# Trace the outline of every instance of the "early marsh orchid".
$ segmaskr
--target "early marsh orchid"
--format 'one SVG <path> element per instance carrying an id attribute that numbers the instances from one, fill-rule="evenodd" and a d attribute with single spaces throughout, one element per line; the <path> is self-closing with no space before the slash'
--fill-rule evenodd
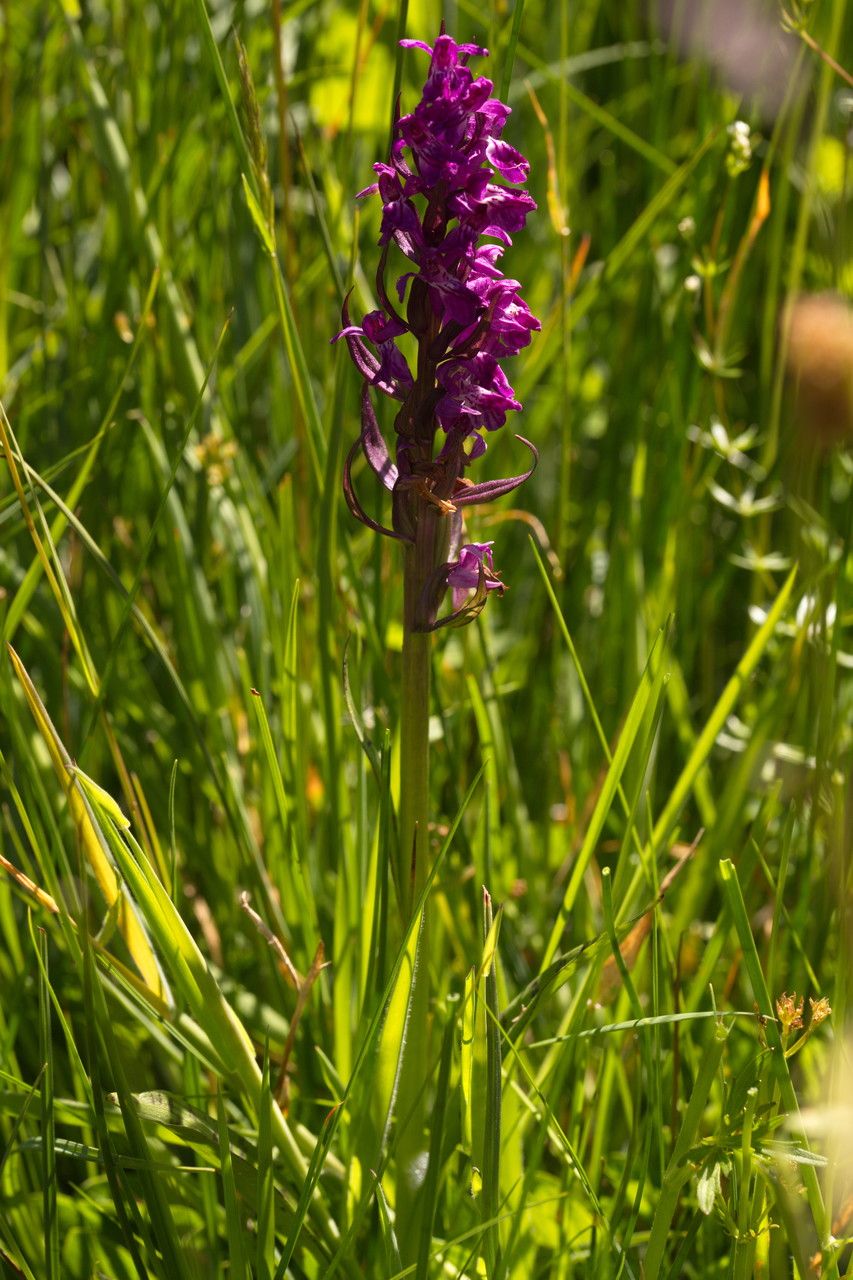
<path id="1" fill-rule="evenodd" d="M 397 118 L 389 161 L 373 165 L 378 180 L 359 195 L 381 194 L 382 206 L 377 292 L 381 306 L 353 325 L 345 301 L 341 333 L 364 380 L 361 433 L 346 462 L 344 488 L 349 509 L 364 523 L 417 549 L 411 566 L 419 587 L 406 624 L 417 632 L 467 622 L 481 610 L 489 591 L 504 587 L 492 568 L 491 544 L 462 545 L 462 507 L 493 500 L 517 487 L 531 474 L 537 456 L 533 445 L 519 437 L 535 456 L 530 469 L 520 475 L 475 484 L 465 470 L 486 451 L 486 435 L 504 425 L 508 413 L 522 408 L 500 363 L 526 346 L 540 325 L 521 296 L 519 281 L 503 276 L 499 264 L 505 248 L 536 205 L 520 185 L 528 176 L 528 161 L 500 136 L 511 110 L 492 96 L 492 82 L 471 72 L 467 61 L 488 51 L 441 34 L 433 47 L 410 39 L 401 44 L 430 54 L 430 66 L 420 102 L 410 114 Z M 390 529 L 368 517 L 356 496 L 351 469 L 359 449 L 393 499 Z M 398 401 L 394 461 L 382 435 L 371 396 L 374 391 Z M 384 278 L 392 242 L 411 265 L 396 280 L 392 298 Z M 453 613 L 438 618 L 447 585 L 453 588 Z M 400 339 L 417 349 L 413 367 L 408 363 Z"/>
<path id="2" fill-rule="evenodd" d="M 434 46 L 404 39 L 403 46 L 425 51 L 431 58 L 421 99 L 412 112 L 396 118 L 389 160 L 373 165 L 378 180 L 359 195 L 379 194 L 382 202 L 376 294 L 380 305 L 354 324 L 344 300 L 340 333 L 362 378 L 361 433 L 349 451 L 344 470 L 344 491 L 349 510 L 368 527 L 402 542 L 404 551 L 399 760 L 400 785 L 396 887 L 404 920 L 425 890 L 431 859 L 429 773 L 430 631 L 469 623 L 504 585 L 493 566 L 492 543 L 463 542 L 463 508 L 493 500 L 523 484 L 537 463 L 535 446 L 518 436 L 534 456 L 528 471 L 505 478 L 475 483 L 465 473 L 487 449 L 486 438 L 521 408 L 502 363 L 528 345 L 539 325 L 521 296 L 519 282 L 502 274 L 500 259 L 536 204 L 522 188 L 528 174 L 527 160 L 501 136 L 511 109 L 493 97 L 491 80 L 472 74 L 467 61 L 487 50 L 456 42 L 442 30 Z M 396 1223 L 401 1240 L 415 1239 L 421 1183 L 427 1160 L 419 1117 L 427 1087 L 429 984 L 428 966 L 423 964 L 412 978 L 410 1025 L 397 1093 L 398 1115 L 409 1117 L 397 1136 Z M 366 513 L 356 494 L 352 470 L 359 451 L 391 497 L 390 527 Z M 383 435 L 373 399 L 378 394 L 397 402 L 393 458 Z M 385 280 L 390 253 L 402 255 L 404 268 L 390 290 Z M 429 904 L 423 911 L 418 946 L 428 948 Z M 452 608 L 443 607 L 450 588 Z"/>

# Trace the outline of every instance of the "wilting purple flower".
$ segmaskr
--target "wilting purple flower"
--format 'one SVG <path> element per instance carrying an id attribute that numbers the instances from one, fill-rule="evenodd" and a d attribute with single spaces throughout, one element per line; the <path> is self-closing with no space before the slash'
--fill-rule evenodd
<path id="1" fill-rule="evenodd" d="M 361 436 L 346 462 L 344 487 L 349 509 L 367 524 L 418 548 L 423 597 L 413 625 L 422 630 L 469 620 L 482 606 L 489 591 L 504 588 L 493 569 L 491 543 L 462 545 L 461 507 L 494 499 L 520 485 L 532 472 L 476 485 L 467 480 L 465 469 L 486 450 L 483 434 L 504 426 L 507 413 L 522 408 L 499 362 L 525 348 L 540 325 L 521 297 L 519 281 L 504 276 L 499 266 L 504 250 L 536 205 L 520 185 L 528 178 L 529 162 L 501 136 L 511 109 L 491 96 L 492 82 L 468 69 L 469 58 L 488 54 L 478 46 L 457 43 L 442 31 L 434 46 L 407 39 L 401 45 L 430 53 L 430 65 L 420 102 L 411 113 L 397 118 L 389 160 L 373 165 L 378 181 L 358 194 L 379 193 L 383 201 L 377 291 L 381 306 L 354 326 L 344 302 L 341 333 L 364 380 Z M 373 471 L 392 495 L 392 529 L 384 529 L 363 512 L 354 491 L 350 469 L 359 445 Z M 396 462 L 392 462 L 369 396 L 371 387 L 401 403 L 395 420 Z M 391 244 L 409 261 L 390 296 L 384 278 Z M 453 588 L 454 614 L 436 621 L 446 587 Z M 403 350 L 417 355 L 411 366 Z"/>
<path id="2" fill-rule="evenodd" d="M 446 582 L 453 590 L 453 599 L 454 609 L 460 609 L 467 598 L 470 591 L 479 588 L 482 578 L 485 591 L 497 589 L 503 591 L 504 585 L 493 572 L 492 550 L 493 542 L 468 544 L 460 548 L 458 561 L 447 571 Z"/>

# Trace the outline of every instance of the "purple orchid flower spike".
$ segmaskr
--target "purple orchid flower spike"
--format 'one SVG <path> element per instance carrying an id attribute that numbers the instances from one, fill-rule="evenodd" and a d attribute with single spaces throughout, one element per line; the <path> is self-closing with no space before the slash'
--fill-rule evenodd
<path id="1" fill-rule="evenodd" d="M 468 59 L 488 55 L 479 45 L 458 44 L 442 30 L 433 46 L 413 39 L 400 41 L 404 48 L 425 51 L 431 58 L 421 100 L 411 113 L 397 116 L 389 160 L 373 165 L 377 181 L 358 195 L 381 194 L 382 206 L 377 292 L 381 306 L 354 325 L 345 298 L 340 332 L 363 379 L 361 434 L 347 457 L 343 486 L 350 511 L 370 528 L 408 543 L 407 576 L 418 588 L 407 592 L 407 627 L 418 632 L 470 621 L 483 607 L 490 592 L 506 589 L 493 568 L 491 543 L 462 545 L 462 508 L 502 497 L 529 479 L 539 456 L 530 441 L 517 437 L 534 455 L 529 470 L 503 479 L 474 483 L 464 473 L 486 451 L 486 436 L 504 425 L 508 413 L 522 409 L 501 363 L 526 347 L 540 324 L 521 297 L 519 282 L 501 273 L 501 256 L 536 205 L 523 188 L 530 168 L 525 158 L 501 136 L 511 109 L 492 96 L 492 82 L 471 72 Z M 392 498 L 392 528 L 384 528 L 366 514 L 355 493 L 352 468 L 359 451 Z M 397 401 L 395 460 L 384 439 L 371 396 L 373 392 Z M 392 244 L 407 262 L 390 290 L 385 275 Z M 440 617 L 447 589 L 453 594 L 453 611 Z M 411 366 L 404 352 L 416 350 L 416 360 Z"/>
<path id="2" fill-rule="evenodd" d="M 382 202 L 375 306 L 357 324 L 343 301 L 340 333 L 362 378 L 361 429 L 347 456 L 343 481 L 348 510 L 365 525 L 403 543 L 403 628 L 400 666 L 399 799 L 395 883 L 404 921 L 426 891 L 432 851 L 429 789 L 431 632 L 469 624 L 505 586 L 494 566 L 492 543 L 470 541 L 462 519 L 470 507 L 510 493 L 530 476 L 538 458 L 534 446 L 518 437 L 533 456 L 528 470 L 500 479 L 474 483 L 467 473 L 487 449 L 487 438 L 522 408 L 504 367 L 507 360 L 525 348 L 540 325 L 522 297 L 520 283 L 502 272 L 502 255 L 536 204 L 523 188 L 530 169 L 526 160 L 502 135 L 511 109 L 493 97 L 491 81 L 470 71 L 469 60 L 487 54 L 479 46 L 457 43 L 442 29 L 434 45 L 404 39 L 403 46 L 430 56 L 421 99 L 409 114 L 396 114 L 389 158 L 374 165 L 376 181 L 359 195 L 379 194 Z M 401 1241 L 418 1240 L 421 1179 L 411 1174 L 427 1160 L 421 1123 L 406 1124 L 397 1135 L 396 1226 Z M 402 1061 L 397 1096 L 397 1116 L 416 1115 L 428 1091 L 425 1023 L 413 1016 Z M 355 493 L 354 466 L 359 454 L 391 501 L 390 528 L 367 513 Z M 429 1009 L 429 964 L 422 964 L 412 973 L 412 1009 Z M 381 428 L 383 397 L 395 402 L 393 449 Z M 389 283 L 385 273 L 396 258 L 398 265 Z"/>

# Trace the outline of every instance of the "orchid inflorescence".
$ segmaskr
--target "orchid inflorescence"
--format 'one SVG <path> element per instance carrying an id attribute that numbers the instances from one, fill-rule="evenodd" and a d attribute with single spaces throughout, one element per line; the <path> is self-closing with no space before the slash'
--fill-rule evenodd
<path id="1" fill-rule="evenodd" d="M 499 361 L 523 349 L 540 325 L 520 296 L 520 283 L 503 275 L 498 261 L 536 204 L 520 186 L 528 176 L 528 161 L 500 136 L 511 109 L 491 95 L 492 81 L 472 74 L 467 61 L 488 51 L 472 44 L 458 44 L 442 30 L 433 47 L 416 40 L 401 40 L 403 47 L 423 49 L 432 56 L 422 99 L 411 114 L 396 118 L 389 162 L 373 165 L 379 180 L 358 195 L 381 194 L 383 205 L 376 289 L 381 306 L 353 325 L 345 299 L 340 332 L 362 377 L 361 432 L 349 453 L 344 470 L 344 492 L 350 511 L 368 527 L 412 546 L 420 565 L 418 597 L 410 623 L 417 632 L 469 622 L 482 608 L 490 591 L 505 589 L 493 567 L 491 543 L 462 544 L 462 508 L 507 494 L 530 477 L 538 456 L 531 442 L 517 437 L 533 454 L 532 466 L 524 474 L 473 484 L 464 472 L 487 448 L 484 434 L 503 426 L 508 411 L 521 409 Z M 392 498 L 391 529 L 380 525 L 365 512 L 355 493 L 351 470 L 359 449 Z M 401 404 L 395 420 L 396 450 L 393 462 L 371 401 L 371 387 Z M 396 280 L 396 301 L 389 296 L 384 277 L 392 241 L 413 266 Z M 453 613 L 439 620 L 438 615 L 448 585 L 453 591 Z M 416 356 L 412 366 L 398 343 L 407 337 Z M 444 438 L 435 451 L 439 428 Z"/>

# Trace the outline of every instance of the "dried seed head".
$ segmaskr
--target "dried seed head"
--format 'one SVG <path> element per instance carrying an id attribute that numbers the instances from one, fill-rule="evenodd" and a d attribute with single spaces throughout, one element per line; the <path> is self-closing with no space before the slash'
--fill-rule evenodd
<path id="1" fill-rule="evenodd" d="M 832 1011 L 829 1001 L 826 997 L 822 997 L 816 1000 L 813 997 L 809 999 L 811 1014 L 810 1026 L 814 1027 L 818 1026 L 830 1016 Z"/>
<path id="2" fill-rule="evenodd" d="M 783 1035 L 788 1035 L 791 1031 L 802 1028 L 803 1024 L 802 1016 L 804 1007 L 804 998 L 798 998 L 796 991 L 790 996 L 783 992 L 776 1002 L 777 1015 L 782 1028 Z"/>

